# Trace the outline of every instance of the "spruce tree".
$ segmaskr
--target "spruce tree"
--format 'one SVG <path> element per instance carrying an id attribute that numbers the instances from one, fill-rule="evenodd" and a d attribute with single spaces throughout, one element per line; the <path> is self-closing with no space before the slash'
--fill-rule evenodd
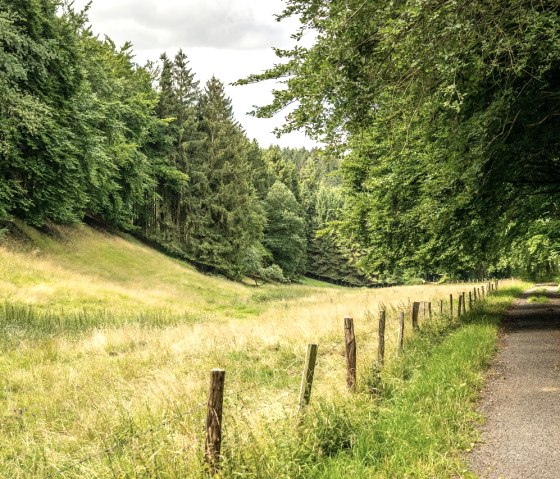
<path id="1" fill-rule="evenodd" d="M 201 155 L 206 188 L 200 191 L 198 209 L 192 212 L 200 219 L 190 230 L 190 250 L 197 260 L 217 268 L 232 276 L 238 277 L 242 272 L 243 259 L 247 250 L 261 239 L 264 220 L 251 180 L 249 157 L 250 144 L 240 126 L 234 118 L 230 99 L 226 97 L 223 84 L 213 76 L 207 83 L 199 105 L 200 130 L 204 137 Z"/>

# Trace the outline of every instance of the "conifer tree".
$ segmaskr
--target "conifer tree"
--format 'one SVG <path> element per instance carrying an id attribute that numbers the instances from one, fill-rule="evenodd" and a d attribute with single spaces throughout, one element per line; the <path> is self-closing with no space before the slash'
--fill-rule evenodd
<path id="1" fill-rule="evenodd" d="M 264 218 L 257 201 L 255 191 L 251 183 L 250 166 L 248 156 L 250 145 L 243 131 L 234 118 L 230 99 L 226 97 L 223 84 L 213 76 L 207 83 L 199 105 L 200 131 L 205 135 L 201 151 L 203 171 L 198 172 L 205 175 L 206 191 L 200 191 L 198 209 L 191 212 L 199 218 L 196 227 L 190 227 L 191 242 L 189 248 L 197 261 L 216 267 L 233 276 L 239 276 L 242 271 L 242 264 L 246 250 L 260 240 L 264 223 Z"/>

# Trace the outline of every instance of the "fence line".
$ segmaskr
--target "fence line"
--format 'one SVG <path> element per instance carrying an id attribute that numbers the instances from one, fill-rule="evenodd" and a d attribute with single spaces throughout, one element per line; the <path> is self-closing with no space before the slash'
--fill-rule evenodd
<path id="1" fill-rule="evenodd" d="M 212 474 L 217 474 L 220 469 L 223 414 L 223 397 L 237 397 L 245 407 L 247 405 L 241 395 L 260 389 L 264 385 L 256 383 L 248 387 L 230 391 L 225 396 L 225 369 L 213 369 L 211 375 L 208 402 L 183 412 L 175 411 L 173 417 L 164 419 L 161 423 L 133 433 L 126 438 L 129 442 L 161 431 L 196 413 L 207 411 L 204 451 L 204 457 Z M 345 352 L 347 370 L 346 381 L 348 389 L 352 392 L 357 392 L 357 374 L 356 365 L 357 359 L 356 338 L 366 338 L 378 334 L 377 358 L 375 362 L 378 372 L 385 364 L 385 328 L 388 312 L 384 306 L 379 312 L 378 331 L 355 332 L 353 319 L 348 317 L 344 319 L 344 328 Z M 467 311 L 472 312 L 476 305 L 486 300 L 490 294 L 499 290 L 499 280 L 485 280 L 480 287 L 474 287 L 468 292 L 458 293 L 458 318 L 462 317 Z M 298 412 L 302 414 L 310 401 L 318 348 L 318 344 L 309 344 L 303 367 L 302 380 L 299 390 Z M 433 320 L 432 301 L 409 302 L 412 333 L 417 333 L 421 329 L 419 319 L 419 307 L 423 304 L 424 322 Z M 122 440 L 116 443 L 55 469 L 58 474 L 62 473 L 110 453 L 123 446 Z M 403 354 L 406 312 L 393 307 L 398 313 L 398 326 L 397 355 Z M 440 300 L 439 317 L 448 317 L 451 323 L 454 317 L 453 313 L 454 297 L 452 293 L 449 298 L 449 314 L 444 314 L 444 300 Z M 290 390 L 275 398 L 274 402 L 296 394 L 296 390 Z M 292 362 L 291 366 L 295 365 L 300 360 Z"/>

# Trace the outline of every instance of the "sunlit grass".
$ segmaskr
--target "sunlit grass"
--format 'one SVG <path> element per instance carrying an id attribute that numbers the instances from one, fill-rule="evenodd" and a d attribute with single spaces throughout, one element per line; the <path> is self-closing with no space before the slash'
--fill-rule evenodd
<path id="1" fill-rule="evenodd" d="M 530 303 L 547 303 L 549 302 L 549 298 L 545 296 L 541 295 L 532 295 L 527 298 L 527 302 Z"/>
<path id="2" fill-rule="evenodd" d="M 0 248 L 0 355 L 1 399 L 0 476 L 13 478 L 34 477 L 199 477 L 208 374 L 212 367 L 226 368 L 225 449 L 235 456 L 245 442 L 270 440 L 272 427 L 290 437 L 292 429 L 284 420 L 296 411 L 299 380 L 307 342 L 320 343 L 313 398 L 323 404 L 336 404 L 346 396 L 342 320 L 347 315 L 355 318 L 357 336 L 359 389 L 367 393 L 375 351 L 378 310 L 388 308 L 387 355 L 390 360 L 396 356 L 397 310 L 409 310 L 410 301 L 432 301 L 434 314 L 439 310 L 439 300 L 469 289 L 468 285 L 427 285 L 381 289 L 345 289 L 307 280 L 301 285 L 253 287 L 198 273 L 189 266 L 160 254 L 131 239 L 100 232 L 84 227 L 58 229 L 58 239 L 25 227 L 33 242 L 27 245 L 9 244 Z M 246 458 L 237 456 L 241 470 Z"/>

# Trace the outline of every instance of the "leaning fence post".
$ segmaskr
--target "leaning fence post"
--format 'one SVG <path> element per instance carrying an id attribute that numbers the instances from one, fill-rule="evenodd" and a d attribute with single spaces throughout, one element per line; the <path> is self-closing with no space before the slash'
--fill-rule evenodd
<path id="1" fill-rule="evenodd" d="M 413 302 L 412 311 L 412 326 L 414 330 L 418 330 L 419 328 L 418 319 L 420 304 L 419 302 Z"/>
<path id="2" fill-rule="evenodd" d="M 308 344 L 300 388 L 299 410 L 300 412 L 309 404 L 311 393 L 313 380 L 318 348 L 318 344 Z"/>
<path id="3" fill-rule="evenodd" d="M 386 311 L 382 309 L 379 313 L 378 336 L 377 366 L 377 370 L 381 370 L 383 366 L 384 362 L 385 346 L 385 335 L 386 315 Z"/>
<path id="4" fill-rule="evenodd" d="M 398 353 L 401 354 L 403 349 L 404 343 L 404 339 L 405 317 L 405 313 L 400 311 L 399 316 L 399 320 L 398 341 Z"/>
<path id="5" fill-rule="evenodd" d="M 355 338 L 353 318 L 344 318 L 345 337 L 346 353 L 347 375 L 347 385 L 350 390 L 354 392 L 356 388 L 356 343 Z"/>
<path id="6" fill-rule="evenodd" d="M 222 437 L 222 414 L 225 370 L 219 369 L 212 369 L 210 377 L 210 384 L 207 409 L 205 450 L 205 458 L 210 468 L 212 474 L 216 474 L 219 469 L 220 454 Z"/>

